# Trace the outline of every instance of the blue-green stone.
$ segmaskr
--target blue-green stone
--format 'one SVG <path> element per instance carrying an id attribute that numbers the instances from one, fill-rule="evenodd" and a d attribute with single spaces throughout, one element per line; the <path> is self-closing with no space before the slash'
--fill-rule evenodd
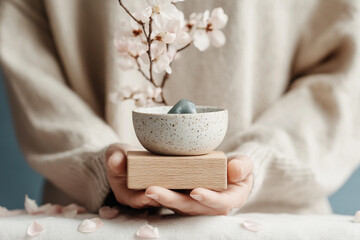
<path id="1" fill-rule="evenodd" d="M 185 99 L 181 99 L 172 107 L 168 113 L 169 114 L 190 114 L 197 113 L 195 104 L 194 103 L 190 101 Z"/>

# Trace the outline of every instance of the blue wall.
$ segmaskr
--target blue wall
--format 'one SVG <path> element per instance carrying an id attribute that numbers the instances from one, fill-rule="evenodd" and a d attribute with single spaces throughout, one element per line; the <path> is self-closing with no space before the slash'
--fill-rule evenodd
<path id="1" fill-rule="evenodd" d="M 27 194 L 32 198 L 36 199 L 39 204 L 41 201 L 42 180 L 41 176 L 31 169 L 26 163 L 17 144 L 10 116 L 11 116 L 6 97 L 2 77 L 0 74 L 0 206 L 4 206 L 10 209 L 19 208 L 23 208 L 24 202 L 24 195 Z"/>
<path id="2" fill-rule="evenodd" d="M 3 80 L 0 74 L 0 206 L 4 206 L 10 209 L 19 208 L 23 208 L 24 196 L 27 192 L 31 198 L 35 198 L 39 203 L 41 200 L 41 194 L 43 179 L 27 165 L 20 151 L 15 139 L 14 132 L 10 116 L 10 112 L 6 98 Z M 356 210 L 360 210 L 360 169 L 358 169 L 349 180 L 346 185 L 330 198 L 331 203 L 335 213 L 353 215 Z"/>

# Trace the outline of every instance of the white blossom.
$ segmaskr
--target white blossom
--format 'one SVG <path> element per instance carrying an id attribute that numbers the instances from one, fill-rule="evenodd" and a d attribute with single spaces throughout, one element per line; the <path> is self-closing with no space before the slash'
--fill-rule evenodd
<path id="1" fill-rule="evenodd" d="M 154 87 L 148 84 L 144 85 L 137 85 L 133 84 L 135 85 L 129 85 L 122 88 L 118 91 L 116 92 L 112 92 L 109 97 L 111 102 L 115 104 L 120 101 L 131 99 L 135 100 L 135 105 L 139 107 L 142 106 L 146 106 L 151 104 L 154 100 L 158 100 L 161 96 L 162 90 L 160 87 Z"/>
<path id="2" fill-rule="evenodd" d="M 138 67 L 137 63 L 137 59 L 140 58 L 142 59 L 142 55 L 146 55 L 146 54 L 148 47 L 140 38 L 125 37 L 121 37 L 121 38 L 115 40 L 114 42 L 117 52 L 119 56 L 118 63 L 120 67 L 124 70 L 127 70 L 132 69 Z"/>
<path id="3" fill-rule="evenodd" d="M 172 70 L 170 66 L 171 63 L 174 59 L 176 53 L 176 49 L 175 48 L 171 46 L 167 46 L 164 42 L 156 41 L 151 45 L 152 60 L 153 62 L 153 69 L 155 73 L 160 73 L 164 71 L 164 69 L 167 73 L 172 74 Z"/>
<path id="4" fill-rule="evenodd" d="M 152 15 L 151 15 L 154 22 L 158 27 L 162 27 L 166 26 L 167 21 L 171 20 L 172 19 L 181 18 L 181 13 L 172 2 L 172 0 L 147 0 L 147 3 L 151 6 L 152 10 Z"/>
<path id="5" fill-rule="evenodd" d="M 226 41 L 226 37 L 222 31 L 220 31 L 226 24 L 228 20 L 228 16 L 224 12 L 223 8 L 215 8 L 211 13 L 211 17 L 208 10 L 201 14 L 192 15 L 192 20 L 196 26 L 196 30 L 193 31 L 194 45 L 197 48 L 201 51 L 206 50 L 210 45 L 210 43 L 216 47 L 220 47 L 224 45 Z"/>

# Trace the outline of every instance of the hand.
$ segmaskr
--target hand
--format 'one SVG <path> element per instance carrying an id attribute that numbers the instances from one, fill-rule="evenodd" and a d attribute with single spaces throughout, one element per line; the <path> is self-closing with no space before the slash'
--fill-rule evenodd
<path id="1" fill-rule="evenodd" d="M 127 188 L 126 173 L 126 161 L 127 151 L 135 149 L 125 144 L 112 144 L 106 151 L 106 155 L 105 159 L 106 163 L 106 169 L 108 181 L 117 201 L 122 204 L 129 206 L 133 208 L 141 208 L 153 206 L 158 207 L 161 205 L 145 195 L 145 191 L 132 190 Z"/>
<path id="2" fill-rule="evenodd" d="M 232 208 L 239 208 L 243 206 L 253 186 L 253 165 L 251 160 L 249 157 L 242 155 L 237 155 L 228 162 L 227 170 L 228 176 L 228 185 L 227 190 L 219 192 L 208 190 L 209 189 L 199 188 L 193 189 L 189 195 L 184 194 L 169 190 L 165 188 L 154 186 L 147 188 L 145 195 L 153 199 L 160 204 L 181 214 L 192 215 L 227 215 Z"/>

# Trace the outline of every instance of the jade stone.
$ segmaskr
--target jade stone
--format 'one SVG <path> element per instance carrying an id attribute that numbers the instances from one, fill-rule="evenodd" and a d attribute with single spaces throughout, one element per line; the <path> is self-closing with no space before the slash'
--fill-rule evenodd
<path id="1" fill-rule="evenodd" d="M 190 114 L 197 113 L 195 104 L 194 103 L 190 101 L 185 99 L 181 99 L 169 110 L 168 114 Z"/>

